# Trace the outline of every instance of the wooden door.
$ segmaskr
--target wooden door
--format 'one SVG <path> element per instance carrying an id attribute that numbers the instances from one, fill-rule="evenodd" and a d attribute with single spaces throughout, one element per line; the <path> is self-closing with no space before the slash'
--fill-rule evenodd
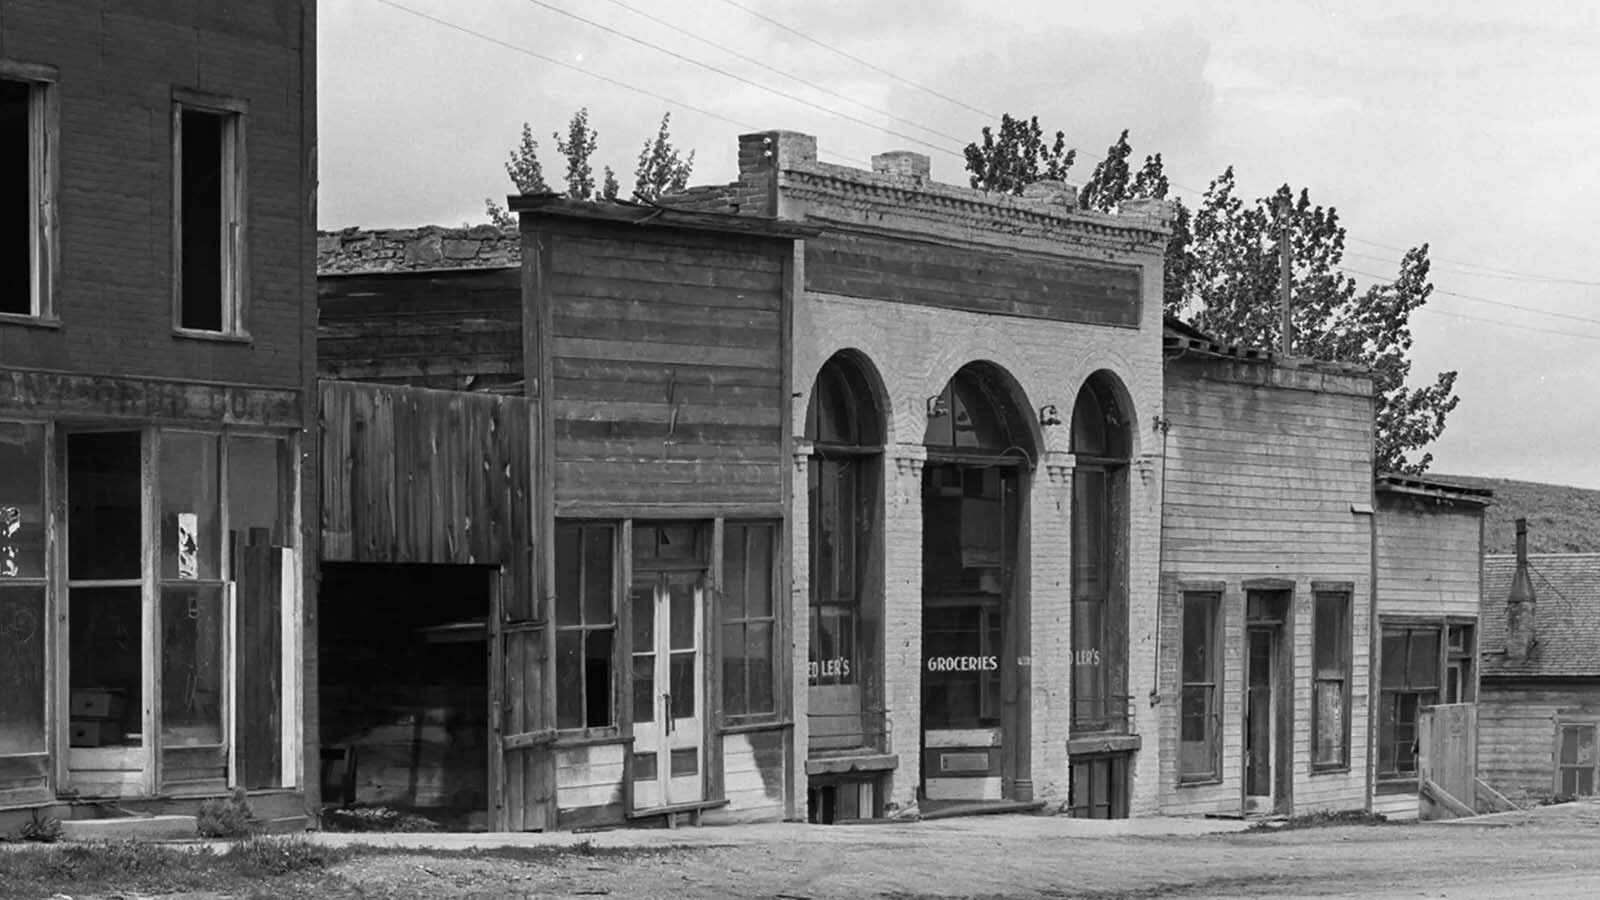
<path id="1" fill-rule="evenodd" d="M 699 575 L 692 571 L 640 572 L 631 586 L 634 746 L 631 768 L 633 806 L 641 810 L 696 802 L 703 799 L 705 779 L 704 728 L 705 723 L 703 630 L 704 594 Z"/>
<path id="2" fill-rule="evenodd" d="M 494 590 L 495 608 L 490 616 L 491 678 L 491 726 L 498 741 L 492 743 L 489 784 L 495 829 L 503 831 L 549 831 L 556 827 L 554 733 L 544 687 L 547 623 L 505 612 L 506 585 Z"/>
<path id="3" fill-rule="evenodd" d="M 1273 769 L 1276 707 L 1274 685 L 1275 662 L 1273 658 L 1275 628 L 1253 627 L 1247 630 L 1246 664 L 1247 678 L 1244 724 L 1245 758 L 1246 767 L 1245 788 L 1247 812 L 1272 807 L 1274 776 Z"/>

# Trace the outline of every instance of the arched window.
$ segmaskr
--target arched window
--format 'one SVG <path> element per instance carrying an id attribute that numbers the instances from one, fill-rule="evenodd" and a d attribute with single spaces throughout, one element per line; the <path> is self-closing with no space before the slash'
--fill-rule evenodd
<path id="1" fill-rule="evenodd" d="M 1032 438 L 1023 415 L 1004 384 L 999 373 L 981 364 L 969 364 L 961 369 L 948 381 L 939 395 L 928 399 L 927 422 L 923 443 L 932 450 L 1019 452 L 1031 458 Z"/>
<path id="2" fill-rule="evenodd" d="M 1073 731 L 1078 732 L 1125 732 L 1127 703 L 1126 547 L 1128 434 L 1127 419 L 1119 403 L 1109 375 L 1096 372 L 1080 390 L 1073 406 L 1070 447 L 1075 457 L 1071 508 L 1072 554 Z"/>
<path id="3" fill-rule="evenodd" d="M 883 587 L 882 583 L 880 486 L 882 466 L 883 423 L 876 399 L 875 383 L 862 359 L 850 352 L 833 356 L 818 374 L 807 410 L 805 437 L 813 443 L 812 457 L 808 467 L 810 587 L 809 659 L 808 672 L 810 748 L 823 751 L 878 748 L 883 736 L 881 659 Z"/>

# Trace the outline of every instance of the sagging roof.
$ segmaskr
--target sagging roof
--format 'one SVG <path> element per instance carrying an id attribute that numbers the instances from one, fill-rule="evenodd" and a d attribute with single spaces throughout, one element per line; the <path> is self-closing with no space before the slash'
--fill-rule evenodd
<path id="1" fill-rule="evenodd" d="M 710 212 L 626 201 L 581 201 L 554 194 L 511 196 L 508 201 L 510 211 L 543 217 L 680 229 L 782 239 L 795 239 L 812 237 L 822 233 L 822 228 L 790 221 L 718 212 Z"/>
<path id="2" fill-rule="evenodd" d="M 1492 555 L 1484 557 L 1479 643 L 1483 678 L 1600 678 L 1600 554 L 1529 554 L 1529 572 L 1536 597 L 1532 644 L 1525 659 L 1510 660 L 1504 652 L 1506 645 L 1507 601 L 1516 567 L 1515 555 Z"/>
<path id="3" fill-rule="evenodd" d="M 1376 487 L 1379 492 L 1403 494 L 1486 507 L 1493 499 L 1493 490 L 1469 486 L 1434 477 L 1396 473 L 1381 473 L 1376 480 Z"/>
<path id="4" fill-rule="evenodd" d="M 1285 357 L 1267 349 L 1228 344 L 1175 317 L 1168 316 L 1164 318 L 1163 348 L 1168 357 L 1197 356 L 1275 365 L 1348 375 L 1370 376 L 1371 372 L 1367 367 L 1357 364 L 1297 357 Z"/>

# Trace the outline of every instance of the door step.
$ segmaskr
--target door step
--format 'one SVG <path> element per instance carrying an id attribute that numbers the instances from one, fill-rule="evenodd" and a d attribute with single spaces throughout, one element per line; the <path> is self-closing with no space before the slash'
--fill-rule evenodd
<path id="1" fill-rule="evenodd" d="M 946 818 L 981 815 L 1017 813 L 1032 813 L 1040 811 L 1045 807 L 1045 801 L 975 801 L 971 802 L 951 801 L 924 801 L 920 804 L 920 817 L 923 821 Z"/>
<path id="2" fill-rule="evenodd" d="M 677 829 L 681 817 L 687 817 L 690 825 L 696 827 L 701 826 L 702 814 L 707 810 L 720 808 L 727 805 L 728 801 L 724 800 L 700 801 L 629 811 L 625 816 L 630 820 L 644 820 L 660 816 L 664 818 L 666 826 L 670 829 Z"/>
<path id="3" fill-rule="evenodd" d="M 78 842 L 99 841 L 192 839 L 197 836 L 196 817 L 191 815 L 153 815 L 147 816 L 132 815 L 123 817 L 90 819 L 68 819 L 61 822 L 62 835 L 65 840 Z"/>

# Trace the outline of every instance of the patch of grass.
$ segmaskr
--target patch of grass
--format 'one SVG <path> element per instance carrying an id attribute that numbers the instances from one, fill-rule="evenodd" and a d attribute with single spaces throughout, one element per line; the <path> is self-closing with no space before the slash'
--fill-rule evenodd
<path id="1" fill-rule="evenodd" d="M 78 892 L 93 893 L 110 890 L 165 892 L 185 890 L 223 890 L 260 879 L 318 873 L 352 855 L 348 849 L 316 845 L 302 838 L 254 838 L 236 844 L 229 852 L 217 853 L 208 848 L 186 848 L 138 842 L 95 842 L 71 844 L 0 854 L 0 884 L 24 893 L 39 892 L 46 894 L 70 884 Z"/>
<path id="2" fill-rule="evenodd" d="M 1318 812 L 1295 816 L 1280 820 L 1272 820 L 1253 823 L 1246 831 L 1250 832 L 1268 832 L 1288 830 L 1359 825 L 1366 826 L 1392 824 L 1385 815 L 1359 810 L 1345 810 L 1347 811 Z"/>

